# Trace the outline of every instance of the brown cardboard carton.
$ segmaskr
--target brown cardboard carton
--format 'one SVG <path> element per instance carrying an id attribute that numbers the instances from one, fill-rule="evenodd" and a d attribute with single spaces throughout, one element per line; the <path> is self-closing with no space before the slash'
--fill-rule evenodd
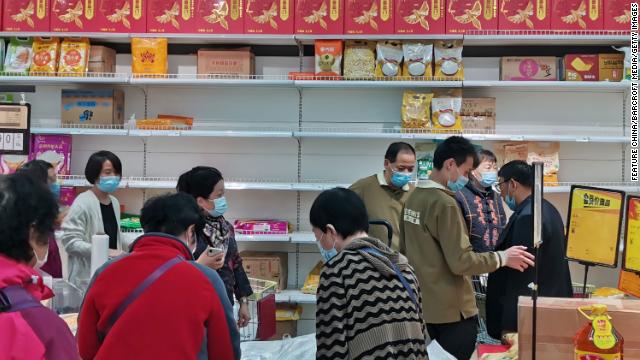
<path id="1" fill-rule="evenodd" d="M 624 54 L 598 54 L 599 64 L 599 81 L 609 81 L 618 82 L 623 79 L 624 69 Z"/>
<path id="2" fill-rule="evenodd" d="M 198 74 L 205 75 L 217 74 L 232 75 L 250 75 L 254 74 L 254 56 L 248 48 L 235 50 L 198 50 L 198 62 L 197 66 Z"/>
<path id="3" fill-rule="evenodd" d="M 124 124 L 124 94 L 122 90 L 111 89 L 97 90 L 72 90 L 62 89 L 61 114 L 61 119 L 63 124 L 104 125 L 120 125 Z"/>
<path id="4" fill-rule="evenodd" d="M 92 45 L 90 49 L 90 54 L 89 58 L 88 71 L 96 73 L 115 73 L 116 57 L 116 53 L 113 49 L 102 46 L 98 46 Z"/>
<path id="5" fill-rule="evenodd" d="M 291 320 L 289 321 L 276 321 L 276 332 L 274 336 L 269 340 L 282 340 L 285 335 L 290 335 L 292 338 L 297 336 L 297 321 Z"/>
<path id="6" fill-rule="evenodd" d="M 285 290 L 287 286 L 288 253 L 279 252 L 257 252 L 245 251 L 240 254 L 243 260 L 243 265 L 248 277 L 266 280 L 278 282 L 278 290 Z"/>
<path id="7" fill-rule="evenodd" d="M 607 306 L 611 317 L 613 326 L 618 330 L 624 339 L 624 360 L 640 360 L 640 333 L 638 329 L 640 322 L 640 300 L 583 299 L 538 298 L 537 359 L 574 359 L 573 337 L 589 321 L 577 312 L 577 307 L 595 304 L 603 304 Z M 521 297 L 519 301 L 518 327 L 519 341 L 519 360 L 531 360 L 532 332 L 532 300 L 527 297 Z"/>
<path id="8" fill-rule="evenodd" d="M 501 60 L 501 66 L 500 70 L 501 74 L 501 80 L 506 81 L 554 81 L 558 80 L 558 60 L 554 57 L 503 57 Z"/>
<path id="9" fill-rule="evenodd" d="M 462 120 L 463 129 L 468 130 L 481 130 L 484 132 L 491 133 L 495 131 L 496 105 L 496 98 L 463 98 L 461 111 L 460 113 Z"/>

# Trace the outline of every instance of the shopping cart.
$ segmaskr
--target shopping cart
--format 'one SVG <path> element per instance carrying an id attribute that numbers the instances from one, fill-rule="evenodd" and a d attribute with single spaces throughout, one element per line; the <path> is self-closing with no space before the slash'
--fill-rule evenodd
<path id="1" fill-rule="evenodd" d="M 595 285 L 589 284 L 586 285 L 586 291 L 583 283 L 574 282 L 572 283 L 573 291 L 573 297 L 576 298 L 590 298 L 593 292 L 595 291 L 596 287 Z"/>
<path id="2" fill-rule="evenodd" d="M 246 327 L 240 329 L 240 342 L 262 340 L 269 340 L 275 333 L 276 309 L 275 295 L 277 287 L 277 282 L 259 279 L 249 278 L 250 283 L 254 293 L 249 297 L 248 306 L 251 319 Z M 237 322 L 237 316 L 239 308 L 239 303 L 235 301 L 234 308 L 234 313 Z"/>
<path id="3" fill-rule="evenodd" d="M 478 320 L 478 331 L 477 344 L 484 344 L 497 345 L 501 343 L 500 341 L 493 338 L 489 335 L 486 323 L 486 306 L 488 274 L 476 276 L 472 276 L 472 282 L 475 294 L 477 306 L 479 311 Z"/>

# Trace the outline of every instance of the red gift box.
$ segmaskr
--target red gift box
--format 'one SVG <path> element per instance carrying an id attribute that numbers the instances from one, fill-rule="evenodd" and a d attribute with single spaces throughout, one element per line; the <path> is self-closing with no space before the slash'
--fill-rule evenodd
<path id="1" fill-rule="evenodd" d="M 550 0 L 500 0 L 498 27 L 501 30 L 549 30 L 551 27 L 551 11 Z"/>
<path id="2" fill-rule="evenodd" d="M 295 20 L 295 29 L 297 34 L 342 34 L 344 30 L 344 0 L 297 0 L 295 8 L 296 9 Z"/>
<path id="3" fill-rule="evenodd" d="M 147 0 L 147 33 L 193 33 L 195 24 L 193 20 L 194 16 L 194 7 L 193 0 Z"/>
<path id="4" fill-rule="evenodd" d="M 292 35 L 294 31 L 295 21 L 294 22 L 293 0 L 247 0 L 245 19 L 245 33 L 254 34 L 273 34 Z"/>
<path id="5" fill-rule="evenodd" d="M 46 32 L 50 31 L 50 0 L 5 0 L 2 6 L 2 30 L 5 31 L 19 32 L 23 31 L 28 32 Z"/>
<path id="6" fill-rule="evenodd" d="M 630 8 L 631 0 L 604 0 L 604 30 L 623 30 L 630 31 L 630 27 L 631 13 Z"/>
<path id="7" fill-rule="evenodd" d="M 195 13 L 195 28 L 197 33 L 228 34 L 244 34 L 244 10 L 245 0 L 196 0 Z"/>
<path id="8" fill-rule="evenodd" d="M 146 1 L 142 0 L 85 0 L 85 30 L 89 32 L 130 33 L 146 33 Z"/>
<path id="9" fill-rule="evenodd" d="M 449 0 L 447 5 L 446 26 L 448 33 L 465 33 L 470 30 L 474 31 L 491 30 L 498 30 L 497 4 L 495 0 Z"/>
<path id="10" fill-rule="evenodd" d="M 394 0 L 345 0 L 345 34 L 393 34 L 395 29 L 393 14 L 394 8 Z"/>
<path id="11" fill-rule="evenodd" d="M 51 15 L 51 31 L 58 32 L 82 32 L 87 31 L 89 22 L 85 16 L 85 9 L 94 10 L 89 7 L 85 7 L 85 4 L 83 0 L 52 0 Z"/>
<path id="12" fill-rule="evenodd" d="M 444 0 L 396 0 L 395 30 L 396 34 L 444 34 L 446 30 L 445 5 Z"/>
<path id="13" fill-rule="evenodd" d="M 603 6 L 602 0 L 554 0 L 552 13 L 551 26 L 551 30 L 574 30 L 578 31 L 591 30 L 602 30 L 604 25 Z"/>

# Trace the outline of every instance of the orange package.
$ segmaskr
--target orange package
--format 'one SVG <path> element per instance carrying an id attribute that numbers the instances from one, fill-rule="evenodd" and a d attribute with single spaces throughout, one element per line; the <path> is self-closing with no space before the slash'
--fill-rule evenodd
<path id="1" fill-rule="evenodd" d="M 133 38 L 131 50 L 132 54 L 132 70 L 133 74 L 166 75 L 168 72 L 168 40 L 165 38 Z"/>
<path id="2" fill-rule="evenodd" d="M 322 76 L 335 77 L 341 76 L 341 67 L 343 52 L 343 43 L 339 40 L 318 40 L 315 44 L 315 60 L 316 58 L 315 69 L 316 75 Z"/>
<path id="3" fill-rule="evenodd" d="M 68 76 L 71 74 L 83 74 L 87 71 L 90 46 L 89 39 L 85 38 L 65 38 L 61 46 L 60 62 L 58 68 L 58 73 Z"/>
<path id="4" fill-rule="evenodd" d="M 30 73 L 33 75 L 40 73 L 43 75 L 48 74 L 53 74 L 57 71 L 60 46 L 60 42 L 58 38 L 36 38 L 32 45 L 33 55 L 30 69 Z"/>

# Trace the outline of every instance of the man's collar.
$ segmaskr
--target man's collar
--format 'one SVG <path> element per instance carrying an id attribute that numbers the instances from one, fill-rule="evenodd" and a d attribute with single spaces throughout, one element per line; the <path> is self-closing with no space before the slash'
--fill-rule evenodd
<path id="1" fill-rule="evenodd" d="M 454 194 L 451 190 L 439 183 L 430 179 L 426 179 L 428 180 L 419 180 L 416 187 L 420 188 L 429 189 L 429 188 L 442 190 L 451 194 Z"/>
<path id="2" fill-rule="evenodd" d="M 384 171 L 377 174 L 376 175 L 378 181 L 380 186 L 386 186 L 390 187 L 390 185 L 388 184 L 384 175 Z M 409 184 L 405 184 L 402 188 L 402 190 L 406 192 L 410 190 L 410 186 Z"/>

